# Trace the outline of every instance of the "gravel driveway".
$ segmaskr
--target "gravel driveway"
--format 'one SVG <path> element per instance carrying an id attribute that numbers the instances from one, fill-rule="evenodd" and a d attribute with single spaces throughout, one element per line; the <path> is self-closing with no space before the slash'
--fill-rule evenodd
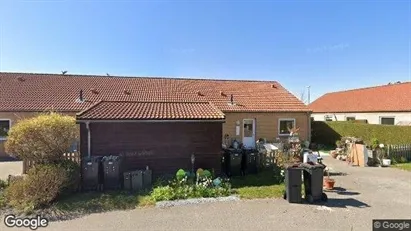
<path id="1" fill-rule="evenodd" d="M 290 204 L 281 199 L 271 200 L 260 200 L 225 202 L 210 204 L 183 206 L 162 209 L 158 208 L 150 208 L 94 214 L 70 221 L 56 222 L 51 223 L 47 228 L 38 230 L 166 230 L 371 230 L 372 224 L 372 219 L 385 218 L 399 219 L 404 218 L 411 219 L 411 173 L 395 169 L 385 168 L 367 168 L 351 167 L 344 163 L 325 156 L 325 163 L 335 171 L 348 173 L 344 176 L 335 176 L 337 192 L 327 192 L 330 201 L 324 205 Z"/>

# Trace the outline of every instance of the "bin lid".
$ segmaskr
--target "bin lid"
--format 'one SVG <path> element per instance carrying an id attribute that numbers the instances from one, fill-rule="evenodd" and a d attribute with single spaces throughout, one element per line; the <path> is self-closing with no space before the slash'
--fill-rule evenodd
<path id="1" fill-rule="evenodd" d="M 302 168 L 309 169 L 318 169 L 316 168 L 324 169 L 325 167 L 325 165 L 319 163 L 313 164 L 308 163 L 304 163 L 300 165 Z"/>

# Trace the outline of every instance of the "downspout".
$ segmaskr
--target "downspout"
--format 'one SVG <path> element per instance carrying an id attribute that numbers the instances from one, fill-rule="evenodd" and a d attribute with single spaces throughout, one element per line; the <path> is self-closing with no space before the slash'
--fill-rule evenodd
<path id="1" fill-rule="evenodd" d="M 307 112 L 308 122 L 308 140 L 311 144 L 311 113 L 309 112 Z"/>
<path id="2" fill-rule="evenodd" d="M 89 159 L 91 156 L 91 137 L 90 122 L 88 121 L 86 122 L 87 136 L 87 148 L 88 148 L 87 152 Z"/>

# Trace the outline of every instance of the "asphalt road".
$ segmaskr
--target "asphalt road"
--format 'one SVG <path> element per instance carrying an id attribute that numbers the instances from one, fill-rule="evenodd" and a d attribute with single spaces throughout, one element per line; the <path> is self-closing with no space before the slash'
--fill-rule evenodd
<path id="1" fill-rule="evenodd" d="M 304 204 L 290 204 L 283 199 L 269 200 L 256 200 L 182 206 L 162 209 L 158 208 L 146 208 L 127 211 L 117 211 L 90 215 L 69 221 L 53 222 L 47 227 L 38 230 L 54 230 L 58 231 L 69 230 L 160 230 L 304 230 L 372 230 L 372 219 L 411 219 L 411 173 L 395 169 L 385 168 L 368 168 L 351 167 L 342 162 L 327 157 L 325 163 L 335 171 L 346 173 L 346 176 L 335 176 L 337 190 L 333 192 L 327 192 L 329 199 L 328 203 L 314 205 Z M 9 230 L 2 223 L 0 230 Z M 27 229 L 9 229 L 13 230 L 29 230 Z"/>

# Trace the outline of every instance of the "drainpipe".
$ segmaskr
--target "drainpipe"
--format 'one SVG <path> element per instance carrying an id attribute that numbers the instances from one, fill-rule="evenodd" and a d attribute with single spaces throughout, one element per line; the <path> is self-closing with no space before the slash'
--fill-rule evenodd
<path id="1" fill-rule="evenodd" d="M 87 135 L 88 142 L 87 140 L 87 145 L 88 151 L 87 149 L 88 154 L 87 152 L 89 159 L 91 156 L 91 136 L 90 123 L 88 120 L 86 123 Z"/>
<path id="2" fill-rule="evenodd" d="M 309 142 L 311 143 L 311 113 L 309 112 L 307 112 L 308 122 L 308 137 L 307 137 Z"/>

